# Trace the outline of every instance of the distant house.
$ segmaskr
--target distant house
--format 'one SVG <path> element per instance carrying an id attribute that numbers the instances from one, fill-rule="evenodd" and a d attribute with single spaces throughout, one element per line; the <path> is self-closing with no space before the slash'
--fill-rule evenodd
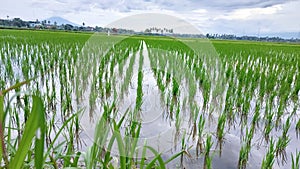
<path id="1" fill-rule="evenodd" d="M 116 28 L 112 28 L 112 34 L 117 34 L 118 33 L 118 29 Z"/>
<path id="2" fill-rule="evenodd" d="M 92 27 L 88 26 L 84 28 L 86 29 L 84 30 L 89 31 L 93 31 L 95 29 Z"/>
<path id="3" fill-rule="evenodd" d="M 30 29 L 31 28 L 42 28 L 43 26 L 40 22 L 36 21 L 28 21 Z"/>

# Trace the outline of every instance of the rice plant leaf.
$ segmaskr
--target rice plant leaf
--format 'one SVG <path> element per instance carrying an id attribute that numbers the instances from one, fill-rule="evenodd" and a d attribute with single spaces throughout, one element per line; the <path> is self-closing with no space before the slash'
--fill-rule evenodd
<path id="1" fill-rule="evenodd" d="M 44 116 L 44 110 L 42 101 L 39 97 L 33 96 L 33 105 L 31 113 L 25 125 L 24 133 L 15 156 L 11 161 L 9 165 L 9 168 L 21 168 L 23 164 L 25 158 L 31 146 L 33 137 L 34 137 L 39 127 L 42 128 L 41 123 L 44 123 L 43 119 L 45 119 Z M 41 147 L 42 145 L 41 141 L 38 141 L 36 147 L 36 152 L 39 153 L 35 155 L 36 160 L 36 165 L 38 162 L 42 163 L 36 167 L 44 165 L 43 164 L 43 159 L 42 161 L 40 157 L 37 156 L 43 154 L 43 147 L 41 151 Z"/>
<path id="2" fill-rule="evenodd" d="M 123 141 L 118 127 L 117 126 L 116 122 L 114 121 L 113 120 L 114 128 L 114 135 L 117 141 L 118 145 L 120 160 L 120 168 L 122 169 L 126 169 L 126 164 L 125 149 Z"/>
<path id="3" fill-rule="evenodd" d="M 1 136 L 0 151 L 0 160 L 2 160 L 3 154 L 2 150 L 3 152 L 2 142 L 3 142 L 2 138 L 3 140 L 3 129 L 4 123 L 3 125 L 4 121 L 3 122 L 4 114 L 4 106 L 3 108 L 4 102 L 4 95 L 3 97 L 1 90 L 0 93 L 0 121 L 1 133 L 0 138 Z"/>
<path id="4" fill-rule="evenodd" d="M 161 169 L 165 169 L 165 167 L 166 169 L 165 164 L 161 156 L 161 154 L 156 151 L 153 147 L 147 146 L 145 147 L 150 150 L 156 157 L 146 166 L 146 169 L 148 169 L 152 168 L 153 165 L 156 160 L 158 161 Z"/>
<path id="5" fill-rule="evenodd" d="M 175 154 L 166 161 L 163 163 L 166 164 L 170 162 L 178 157 L 184 153 L 185 153 L 185 150 L 183 150 Z"/>
<path id="6" fill-rule="evenodd" d="M 140 164 L 140 169 L 143 169 L 144 167 L 144 165 L 146 157 L 145 158 L 146 154 L 146 147 L 147 143 L 145 140 L 144 146 L 142 152 L 142 156 Z"/>
<path id="7" fill-rule="evenodd" d="M 38 122 L 38 126 L 36 134 L 37 134 L 35 144 L 35 168 L 43 168 L 43 164 L 44 162 L 43 157 L 44 149 L 45 137 L 46 129 L 45 112 L 43 104 L 41 99 L 38 98 L 38 102 L 37 104 L 39 105 L 39 109 L 37 109 L 38 113 L 37 117 L 36 117 Z"/>
<path id="8" fill-rule="evenodd" d="M 56 144 L 56 141 L 58 138 L 60 134 L 70 121 L 77 116 L 78 116 L 78 115 L 82 110 L 82 108 L 79 112 L 78 110 L 78 113 L 74 114 L 71 116 L 65 121 L 64 122 L 63 124 L 58 131 L 55 136 L 48 148 L 48 149 L 44 156 L 44 162 L 48 156 L 50 153 L 50 152 L 54 145 L 55 142 Z"/>

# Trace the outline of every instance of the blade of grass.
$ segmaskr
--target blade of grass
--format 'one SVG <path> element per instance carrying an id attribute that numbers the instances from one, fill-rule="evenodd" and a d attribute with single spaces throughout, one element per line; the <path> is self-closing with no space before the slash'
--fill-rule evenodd
<path id="1" fill-rule="evenodd" d="M 155 157 L 146 167 L 146 169 L 151 169 L 154 164 L 155 161 L 157 160 L 159 163 L 161 169 L 165 169 L 165 167 L 166 169 L 165 164 L 162 158 L 160 153 L 159 153 L 153 148 L 149 146 L 146 146 L 146 148 L 150 150 L 155 156 Z"/>
<path id="2" fill-rule="evenodd" d="M 27 123 L 25 124 L 25 128 L 23 136 L 20 143 L 19 147 L 15 156 L 12 160 L 9 165 L 9 168 L 21 168 L 28 151 L 29 150 L 32 143 L 32 140 L 36 133 L 39 127 L 42 128 L 41 123 L 45 123 L 42 121 L 44 118 L 44 111 L 43 104 L 41 99 L 35 96 L 33 96 L 33 106 L 32 111 L 29 118 L 28 119 Z M 40 150 L 41 143 L 39 142 L 38 141 L 37 150 L 38 154 L 41 154 L 43 150 Z M 35 157 L 38 158 L 38 162 L 42 162 L 44 160 L 40 160 L 40 157 Z M 43 165 L 42 163 L 41 165 L 37 165 L 39 166 Z"/>
<path id="3" fill-rule="evenodd" d="M 123 141 L 118 127 L 117 126 L 116 122 L 114 121 L 113 120 L 114 130 L 114 135 L 117 141 L 118 145 L 120 160 L 120 168 L 122 169 L 126 169 L 126 164 L 125 149 Z"/>

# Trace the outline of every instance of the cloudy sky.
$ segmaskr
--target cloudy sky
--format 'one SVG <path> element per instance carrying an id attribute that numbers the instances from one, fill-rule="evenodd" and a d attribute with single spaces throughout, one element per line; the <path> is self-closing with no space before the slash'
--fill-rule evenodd
<path id="1" fill-rule="evenodd" d="M 154 13 L 167 14 L 184 20 L 190 23 L 204 33 L 222 33 L 242 35 L 272 35 L 281 32 L 294 32 L 293 36 L 300 39 L 300 0 L 226 0 L 198 0 L 188 0 L 184 1 L 180 0 L 174 0 L 170 1 L 162 0 L 91 0 L 54 0 L 50 1 L 46 0 L 9 0 L 1 2 L 0 11 L 0 18 L 6 18 L 8 14 L 9 18 L 19 17 L 25 20 L 45 19 L 54 16 L 59 16 L 79 24 L 83 22 L 87 25 L 94 26 L 105 26 L 119 19 L 137 14 L 150 13 Z"/>

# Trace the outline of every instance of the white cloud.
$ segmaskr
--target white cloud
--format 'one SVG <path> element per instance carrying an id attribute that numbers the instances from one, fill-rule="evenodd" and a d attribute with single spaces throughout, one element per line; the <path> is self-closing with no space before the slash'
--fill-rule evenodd
<path id="1" fill-rule="evenodd" d="M 262 15 L 272 15 L 277 13 L 282 10 L 282 5 L 276 5 L 272 6 L 264 8 L 253 8 L 237 9 L 224 15 L 217 16 L 214 20 L 222 19 L 229 20 L 244 20 L 256 18 L 260 17 Z"/>
<path id="2" fill-rule="evenodd" d="M 201 32 L 219 33 L 250 34 L 258 34 L 261 32 L 300 31 L 299 14 L 300 0 L 293 1 L 279 0 L 217 0 L 213 1 L 209 0 L 204 0 L 200 1 L 192 0 L 183 1 L 179 0 L 170 1 L 162 0 L 113 0 L 79 0 L 75 1 L 71 0 L 55 0 L 51 1 L 41 0 L 9 0 L 1 3 L 0 10 L 0 18 L 5 18 L 8 14 L 10 18 L 19 17 L 26 20 L 45 19 L 54 16 L 60 16 L 81 25 L 83 21 L 87 25 L 96 26 L 104 26 L 121 18 L 137 14 L 153 12 L 166 14 L 178 17 L 190 23 L 200 29 Z"/>

